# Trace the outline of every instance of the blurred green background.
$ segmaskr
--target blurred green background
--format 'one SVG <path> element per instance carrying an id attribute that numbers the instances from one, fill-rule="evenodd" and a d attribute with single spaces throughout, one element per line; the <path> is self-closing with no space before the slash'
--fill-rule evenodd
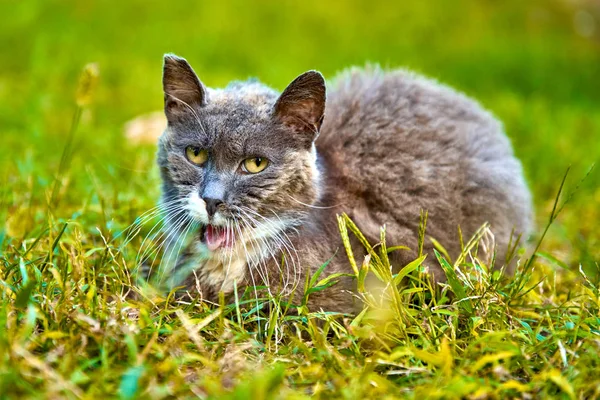
<path id="1" fill-rule="evenodd" d="M 406 67 L 434 77 L 478 99 L 504 122 L 534 193 L 540 226 L 545 223 L 566 168 L 572 166 L 567 192 L 579 187 L 546 241 L 546 248 L 575 267 L 580 263 L 591 269 L 600 258 L 600 235 L 596 226 L 600 216 L 600 174 L 596 168 L 580 186 L 578 182 L 600 157 L 600 2 L 589 0 L 476 1 L 454 0 L 399 2 L 371 1 L 177 1 L 0 1 L 0 218 L 7 221 L 1 232 L 1 238 L 29 234 L 50 214 L 53 219 L 72 219 L 92 235 L 97 225 L 109 231 L 115 226 L 127 225 L 139 212 L 154 205 L 159 193 L 153 147 L 128 144 L 123 135 L 123 124 L 131 118 L 162 108 L 161 59 L 164 52 L 174 52 L 188 59 L 206 85 L 219 87 L 234 79 L 256 77 L 280 90 L 301 71 L 318 68 L 327 78 L 349 66 L 373 62 L 389 68 Z M 68 137 L 75 106 L 75 92 L 82 67 L 91 61 L 98 64 L 100 76 L 93 103 L 84 111 L 63 176 L 59 204 L 47 207 L 47 199 Z"/>

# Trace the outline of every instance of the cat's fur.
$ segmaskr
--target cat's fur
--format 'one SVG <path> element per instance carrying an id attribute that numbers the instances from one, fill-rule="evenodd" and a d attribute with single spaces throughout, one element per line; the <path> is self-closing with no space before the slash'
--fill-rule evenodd
<path id="1" fill-rule="evenodd" d="M 490 222 L 497 249 L 497 266 L 502 265 L 511 235 L 530 233 L 532 213 L 530 195 L 523 178 L 522 169 L 499 122 L 473 100 L 431 80 L 403 70 L 385 72 L 377 68 L 353 69 L 341 74 L 328 89 L 325 103 L 325 82 L 320 74 L 310 70 L 291 83 L 281 96 L 276 91 L 256 82 L 235 83 L 222 90 L 206 89 L 185 60 L 168 54 L 164 63 L 165 111 L 169 125 L 160 140 L 158 158 L 164 185 L 163 205 L 171 211 L 171 230 L 183 234 L 193 221 L 200 223 L 191 244 L 181 252 L 176 267 L 168 271 L 171 276 L 183 270 L 190 292 L 199 291 L 207 300 L 215 300 L 220 290 L 230 295 L 236 286 L 267 284 L 272 292 L 291 290 L 335 254 L 324 273 L 351 272 L 338 232 L 336 214 L 346 211 L 372 243 L 377 243 L 381 226 L 386 224 L 388 245 L 405 245 L 414 250 L 392 252 L 392 265 L 398 269 L 416 257 L 419 216 L 423 209 L 429 213 L 426 235 L 443 244 L 453 258 L 460 252 L 458 226 L 467 239 L 485 222 Z M 342 311 L 354 311 L 354 281 L 349 278 L 311 297 L 312 307 Z M 210 252 L 202 239 L 208 224 L 233 227 L 237 240 L 235 246 Z M 263 156 L 271 162 L 264 171 L 254 175 L 240 173 L 239 165 L 246 157 Z M 185 148 L 191 145 L 209 150 L 209 161 L 199 168 L 185 158 Z M 435 281 L 445 279 L 433 254 L 433 243 L 427 239 L 424 250 L 429 254 L 427 264 Z M 223 201 L 214 217 L 209 217 L 204 199 L 217 197 Z"/>

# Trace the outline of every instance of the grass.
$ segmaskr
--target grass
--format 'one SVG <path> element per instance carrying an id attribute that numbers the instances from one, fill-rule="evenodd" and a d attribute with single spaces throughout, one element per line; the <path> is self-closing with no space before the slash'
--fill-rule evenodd
<path id="1" fill-rule="evenodd" d="M 250 3 L 239 1 L 214 3 L 82 2 L 36 1 L 6 2 L 0 24 L 3 73 L 0 79 L 0 220 L 0 335 L 0 398 L 161 398 L 174 397 L 241 398 L 303 398 L 307 396 L 345 398 L 600 398 L 600 330 L 599 247 L 600 173 L 591 167 L 600 157 L 600 15 L 592 2 L 532 1 L 439 1 L 404 4 L 357 2 Z M 503 276 L 477 257 L 477 247 L 492 239 L 484 227 L 456 261 L 448 259 L 440 246 L 438 259 L 449 277 L 448 286 L 429 287 L 419 257 L 396 276 L 390 274 L 386 253 L 401 243 L 374 243 L 362 242 L 371 255 L 368 262 L 354 259 L 357 287 L 366 307 L 358 316 L 338 315 L 300 307 L 294 310 L 277 298 L 254 299 L 250 292 L 232 304 L 178 303 L 165 293 L 141 292 L 133 274 L 137 250 L 149 225 L 125 247 L 123 240 L 127 227 L 157 202 L 160 186 L 154 163 L 154 146 L 126 143 L 121 132 L 127 119 L 161 108 L 160 59 L 169 50 L 188 57 L 206 84 L 219 87 L 230 80 L 256 76 L 280 89 L 301 71 L 317 67 L 328 77 L 346 66 L 373 61 L 392 67 L 402 65 L 433 76 L 472 95 L 503 120 L 533 191 L 538 215 L 535 258 L 523 253 L 515 277 Z M 314 275 L 298 295 L 305 299 L 317 290 L 335 290 L 334 280 Z M 346 216 L 339 216 L 341 237 L 360 236 L 360 230 Z M 381 296 L 368 291 L 371 280 L 387 288 Z M 597 24 L 591 35 L 579 25 L 589 17 Z"/>

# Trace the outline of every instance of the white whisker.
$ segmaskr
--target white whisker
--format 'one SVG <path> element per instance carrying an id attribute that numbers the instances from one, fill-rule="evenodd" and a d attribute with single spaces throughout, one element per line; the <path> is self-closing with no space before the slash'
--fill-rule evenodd
<path id="1" fill-rule="evenodd" d="M 338 207 L 343 206 L 343 204 L 341 204 L 330 206 L 318 206 L 305 203 L 297 199 L 290 195 L 287 196 L 297 203 L 309 208 L 318 209 L 330 209 Z"/>

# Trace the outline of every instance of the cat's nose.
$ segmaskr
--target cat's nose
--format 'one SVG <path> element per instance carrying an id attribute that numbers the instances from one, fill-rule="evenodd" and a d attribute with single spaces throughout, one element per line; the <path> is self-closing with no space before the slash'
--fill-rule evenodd
<path id="1" fill-rule="evenodd" d="M 206 209 L 209 216 L 212 217 L 216 212 L 218 208 L 224 202 L 220 199 L 210 198 L 205 198 L 204 200 L 206 204 Z"/>

